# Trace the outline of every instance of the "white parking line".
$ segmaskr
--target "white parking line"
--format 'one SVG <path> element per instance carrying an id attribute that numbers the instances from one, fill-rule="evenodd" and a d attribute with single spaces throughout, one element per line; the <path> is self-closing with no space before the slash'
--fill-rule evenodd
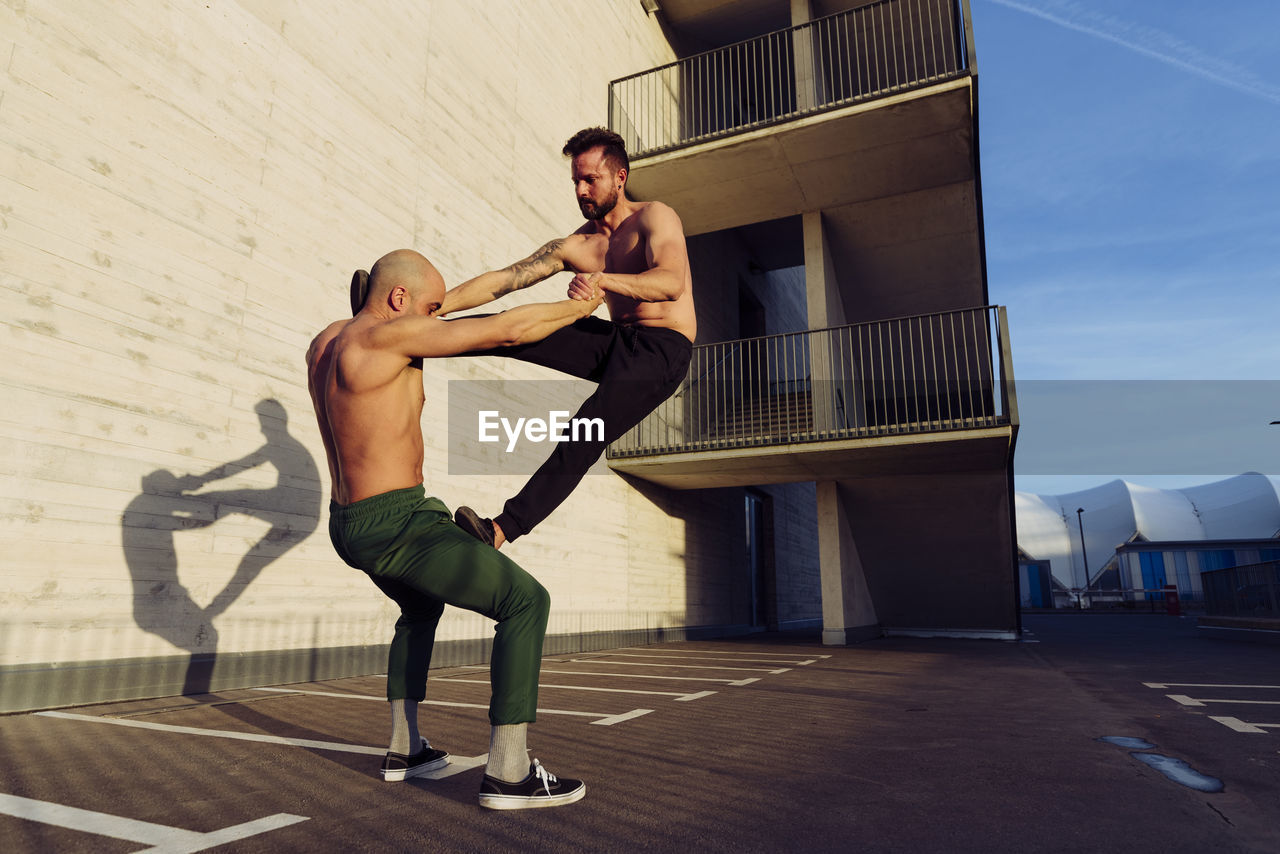
<path id="1" fill-rule="evenodd" d="M 694 694 L 679 692 L 671 692 L 631 689 L 608 688 L 594 686 L 554 685 L 540 682 L 538 690 L 547 689 L 582 690 L 587 691 L 665 696 L 675 697 L 677 701 L 686 701 L 712 695 L 717 692 L 711 691 L 704 691 Z M 452 678 L 435 678 L 432 682 L 443 682 L 477 684 L 487 685 L 492 684 L 487 680 L 476 680 Z"/>
<path id="2" fill-rule="evenodd" d="M 387 749 L 351 744 L 292 738 L 254 733 L 206 729 L 127 719 L 95 716 L 56 711 L 35 712 L 39 716 L 99 723 L 184 734 L 206 736 L 298 747 L 371 755 L 384 755 Z"/>
<path id="3" fill-rule="evenodd" d="M 1164 683 L 1144 682 L 1143 686 L 1155 689 L 1166 689 L 1172 687 L 1199 687 L 1222 688 L 1261 689 L 1280 689 L 1280 685 L 1256 685 L 1213 683 Z"/>
<path id="4" fill-rule="evenodd" d="M 1221 717 L 1215 716 L 1210 716 L 1210 719 L 1224 725 L 1237 732 L 1246 733 L 1265 734 L 1268 728 L 1280 729 L 1280 724 L 1252 723 L 1244 722 L 1234 717 L 1225 716 Z"/>
<path id="5" fill-rule="evenodd" d="M 594 725 L 608 726 L 630 720 L 652 712 L 654 710 L 644 709 L 635 709 L 629 712 L 613 716 L 590 722 Z"/>
<path id="6" fill-rule="evenodd" d="M 153 846 L 145 850 L 150 854 L 186 854 L 200 851 L 306 821 L 307 817 L 281 813 L 208 833 L 203 833 L 42 801 L 0 793 L 0 812 L 20 818 L 91 834 Z"/>
<path id="7" fill-rule="evenodd" d="M 789 672 L 790 668 L 780 668 L 776 669 L 718 666 L 696 665 L 658 664 L 643 662 L 632 662 L 598 659 L 575 659 L 568 659 L 568 663 L 605 664 L 624 666 L 663 667 L 708 670 L 706 669 L 766 672 L 770 674 L 778 674 Z"/>
<path id="8" fill-rule="evenodd" d="M 620 714 L 537 708 L 537 714 L 601 718 L 590 723 L 601 725 L 610 725 L 634 718 L 654 711 L 647 709 L 637 709 Z M 386 702 L 385 697 L 358 694 L 281 688 L 253 688 L 249 690 L 318 696 Z M 422 704 L 450 707 L 489 710 L 489 704 L 481 704 L 425 700 Z"/>
<path id="9" fill-rule="evenodd" d="M 559 671 L 542 669 L 541 673 L 551 673 L 557 675 L 571 675 L 587 677 L 613 677 L 635 679 L 653 679 L 710 682 L 727 684 L 731 686 L 744 686 L 759 681 L 761 677 L 752 677 L 739 680 L 724 679 L 708 677 L 651 675 L 647 674 L 598 672 Z"/>
<path id="10" fill-rule="evenodd" d="M 261 734 L 180 726 L 138 720 L 96 716 L 54 711 L 36 712 L 35 715 L 71 720 L 94 722 L 189 735 L 239 740 L 375 756 L 385 755 L 387 748 L 266 735 Z M 487 754 L 477 757 L 450 756 L 449 766 L 423 775 L 433 779 L 441 779 L 484 764 L 487 760 Z"/>
<path id="11" fill-rule="evenodd" d="M 1186 695 L 1168 694 L 1167 697 L 1182 705 L 1199 707 L 1209 703 L 1257 704 L 1258 705 L 1280 705 L 1280 701 L 1233 699 L 1193 698 Z"/>
<path id="12" fill-rule="evenodd" d="M 636 653 L 620 652 L 610 652 L 609 656 L 614 656 L 648 658 L 656 658 L 670 660 L 704 660 L 769 663 L 788 664 L 799 666 L 814 663 L 813 659 L 806 661 L 774 661 L 770 659 L 750 658 L 737 658 L 710 656 Z"/>
<path id="13" fill-rule="evenodd" d="M 690 649 L 687 653 L 677 649 L 670 650 L 674 656 L 684 656 L 690 654 L 711 653 L 715 656 L 763 656 L 759 661 L 767 661 L 772 658 L 795 658 L 795 654 L 779 653 L 746 652 L 740 649 Z M 617 647 L 628 652 L 663 652 L 661 650 L 650 647 Z M 810 658 L 832 658 L 818 653 L 808 653 Z M 610 650 L 603 650 L 604 653 Z"/>
<path id="14" fill-rule="evenodd" d="M 716 691 L 702 691 L 695 693 L 685 695 L 676 699 L 677 702 L 684 702 L 696 700 L 708 696 L 714 695 Z"/>

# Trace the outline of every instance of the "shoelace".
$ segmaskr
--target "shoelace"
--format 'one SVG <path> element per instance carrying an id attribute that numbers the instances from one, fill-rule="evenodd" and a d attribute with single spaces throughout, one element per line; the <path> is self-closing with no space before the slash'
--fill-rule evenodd
<path id="1" fill-rule="evenodd" d="M 557 777 L 549 772 L 544 766 L 542 766 L 539 760 L 535 758 L 533 761 L 533 771 L 542 783 L 544 789 L 549 797 L 552 795 L 549 787 L 551 783 L 558 783 Z"/>

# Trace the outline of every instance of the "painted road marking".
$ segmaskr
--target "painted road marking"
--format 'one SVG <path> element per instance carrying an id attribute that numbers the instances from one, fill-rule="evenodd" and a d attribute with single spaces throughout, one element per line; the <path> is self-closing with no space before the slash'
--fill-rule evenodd
<path id="1" fill-rule="evenodd" d="M 644 709 L 635 709 L 630 712 L 591 722 L 593 725 L 611 725 L 633 719 L 652 712 L 654 710 Z"/>
<path id="2" fill-rule="evenodd" d="M 813 659 L 806 661 L 773 661 L 769 659 L 717 657 L 709 656 L 683 655 L 656 654 L 616 652 L 607 654 L 611 657 L 616 656 L 626 657 L 653 658 L 672 660 L 705 660 L 747 662 L 764 662 L 782 664 L 791 664 L 799 666 L 815 663 Z"/>
<path id="3" fill-rule="evenodd" d="M 763 656 L 762 661 L 767 661 L 768 658 L 795 658 L 795 654 L 781 653 L 770 653 L 750 652 L 740 649 L 690 649 L 689 652 L 694 654 L 705 653 L 711 653 L 715 656 Z M 628 652 L 664 652 L 662 650 L 651 647 L 617 647 Z M 810 658 L 832 658 L 818 653 L 808 653 Z M 673 656 L 685 656 L 680 650 L 672 650 Z"/>
<path id="4" fill-rule="evenodd" d="M 1244 722 L 1235 717 L 1223 716 L 1225 717 L 1210 716 L 1210 719 L 1222 724 L 1238 732 L 1247 733 L 1265 733 L 1268 728 L 1280 729 L 1280 723 L 1254 723 Z"/>
<path id="5" fill-rule="evenodd" d="M 613 725 L 654 711 L 649 709 L 635 709 L 628 712 L 619 714 L 537 708 L 537 713 L 542 714 L 600 718 L 590 723 L 598 725 Z M 253 688 L 248 690 L 286 694 L 300 694 L 304 695 L 386 702 L 385 697 L 359 694 L 282 688 L 268 688 Z M 489 710 L 489 704 L 481 704 L 425 700 L 422 704 L 450 707 Z"/>
<path id="6" fill-rule="evenodd" d="M 1255 685 L 1235 684 L 1213 683 L 1165 683 L 1143 682 L 1144 686 L 1155 689 L 1166 689 L 1172 687 L 1200 687 L 1223 688 L 1260 689 L 1280 689 L 1280 685 Z"/>
<path id="7" fill-rule="evenodd" d="M 1190 697 L 1186 695 L 1168 694 L 1167 697 L 1184 706 L 1203 706 L 1208 703 L 1224 703 L 1247 704 L 1270 705 L 1280 705 L 1280 701 L 1256 700 L 1226 699 L 1212 699 L 1208 698 L 1200 699 Z"/>
<path id="8" fill-rule="evenodd" d="M 230 739 L 367 755 L 384 756 L 387 748 L 265 735 L 261 734 L 181 726 L 129 719 L 96 716 L 54 711 L 36 712 L 35 715 L 63 719 L 94 722 L 189 735 Z M 441 779 L 484 764 L 488 754 L 478 757 L 450 756 L 449 766 L 419 775 L 434 779 Z"/>
<path id="9" fill-rule="evenodd" d="M 651 675 L 646 674 L 570 671 L 561 671 L 542 669 L 541 673 L 549 673 L 557 675 L 570 675 L 588 677 L 615 677 L 633 679 L 650 679 L 695 681 L 721 683 L 733 686 L 744 686 L 759 681 L 761 677 L 753 677 L 737 680 L 708 677 Z"/>
<path id="10" fill-rule="evenodd" d="M 216 737 L 281 745 L 380 756 L 386 753 L 386 748 L 267 735 L 262 734 L 190 727 L 127 719 L 78 714 L 56 711 L 35 712 L 36 715 L 63 719 L 104 723 L 122 726 L 184 734 Z"/>
<path id="11" fill-rule="evenodd" d="M 150 854 L 175 854 L 200 851 L 306 821 L 308 817 L 281 813 L 208 833 L 204 833 L 36 800 L 0 793 L 0 812 L 20 818 L 83 832 L 153 846 L 146 851 Z"/>
<path id="12" fill-rule="evenodd" d="M 692 694 L 677 692 L 670 692 L 634 689 L 611 688 L 592 686 L 556 685 L 539 682 L 539 689 L 556 689 L 635 694 L 665 696 L 675 697 L 677 701 L 690 701 L 715 694 L 715 691 L 704 691 Z M 432 682 L 445 682 L 490 685 L 489 680 L 476 680 L 452 678 L 435 678 Z"/>
<path id="13" fill-rule="evenodd" d="M 628 662 L 598 659 L 575 659 L 568 659 L 569 663 L 605 664 L 623 666 L 662 667 L 705 670 L 707 669 L 722 670 L 749 671 L 765 672 L 771 674 L 778 674 L 789 672 L 790 668 L 780 668 L 776 669 L 718 666 L 696 665 L 658 664 L 643 662 Z"/>

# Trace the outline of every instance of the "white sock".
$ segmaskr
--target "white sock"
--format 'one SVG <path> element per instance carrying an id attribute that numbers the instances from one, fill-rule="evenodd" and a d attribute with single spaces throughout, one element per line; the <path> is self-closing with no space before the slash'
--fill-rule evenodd
<path id="1" fill-rule="evenodd" d="M 412 700 L 401 699 L 390 701 L 392 728 L 390 752 L 411 756 L 421 750 L 421 738 L 418 728 L 417 717 L 418 701 Z"/>
<path id="2" fill-rule="evenodd" d="M 487 775 L 506 782 L 520 782 L 529 776 L 530 763 L 526 746 L 527 722 L 521 724 L 493 726 L 491 732 L 491 741 L 486 771 Z"/>

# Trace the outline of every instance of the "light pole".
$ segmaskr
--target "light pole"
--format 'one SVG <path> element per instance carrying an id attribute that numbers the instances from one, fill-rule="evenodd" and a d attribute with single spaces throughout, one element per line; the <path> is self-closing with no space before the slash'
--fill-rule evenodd
<path id="1" fill-rule="evenodd" d="M 1079 599 L 1080 610 L 1083 610 L 1083 595 L 1087 590 L 1089 581 L 1088 574 L 1087 553 L 1083 530 L 1082 518 L 1083 508 L 1077 508 L 1077 515 L 1081 541 L 1084 581 Z"/>

